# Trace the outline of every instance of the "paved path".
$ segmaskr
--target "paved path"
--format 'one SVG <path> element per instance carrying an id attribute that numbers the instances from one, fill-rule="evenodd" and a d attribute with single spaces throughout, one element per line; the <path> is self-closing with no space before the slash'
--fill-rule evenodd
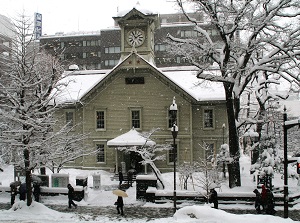
<path id="1" fill-rule="evenodd" d="M 94 206 L 78 206 L 75 210 L 74 208 L 70 209 L 66 206 L 58 205 L 52 205 L 44 204 L 50 208 L 62 212 L 74 212 L 78 214 L 82 219 L 87 220 L 92 220 L 99 216 L 106 216 L 110 218 L 119 218 L 124 216 L 118 215 L 115 207 L 113 206 L 102 207 Z M 144 219 L 147 221 L 155 219 L 159 217 L 160 218 L 170 217 L 173 216 L 173 208 L 157 208 L 143 207 L 135 205 L 126 205 L 124 209 L 125 217 L 136 219 Z M 234 210 L 230 209 L 225 211 L 236 214 L 256 214 L 255 210 Z M 289 210 L 289 218 L 290 218 L 296 221 L 300 221 L 300 211 L 296 210 Z M 9 209 L 10 205 L 7 203 L 0 203 L 0 209 Z M 280 210 L 276 212 L 276 216 L 283 217 L 284 213 Z M 86 219 L 86 216 L 89 216 L 89 219 Z"/>

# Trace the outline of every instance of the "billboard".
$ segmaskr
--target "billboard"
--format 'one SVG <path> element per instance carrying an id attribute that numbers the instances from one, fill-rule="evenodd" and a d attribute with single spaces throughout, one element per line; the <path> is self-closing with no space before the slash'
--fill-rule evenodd
<path id="1" fill-rule="evenodd" d="M 35 13 L 34 16 L 34 22 L 35 38 L 36 40 L 40 39 L 40 38 L 42 35 L 42 14 L 39 13 Z"/>

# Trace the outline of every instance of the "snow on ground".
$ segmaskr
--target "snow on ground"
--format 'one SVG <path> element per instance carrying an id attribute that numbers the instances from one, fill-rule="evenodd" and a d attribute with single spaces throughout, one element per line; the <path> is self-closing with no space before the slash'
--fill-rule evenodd
<path id="1" fill-rule="evenodd" d="M 191 204 L 183 203 L 173 217 L 169 218 L 162 218 L 150 221 L 150 223 L 167 223 L 171 222 L 190 223 L 229 223 L 241 222 L 246 223 L 250 222 L 263 223 L 268 221 L 273 223 L 282 222 L 296 222 L 289 219 L 284 219 L 276 216 L 260 215 L 234 215 L 221 210 L 216 210 L 207 205 L 197 205 L 191 206 Z M 38 223 L 45 222 L 54 222 L 58 223 L 63 222 L 84 222 L 79 216 L 74 213 L 61 213 L 50 209 L 42 204 L 58 204 L 67 206 L 68 199 L 66 195 L 61 195 L 52 197 L 48 196 L 43 196 L 40 203 L 35 202 L 28 208 L 24 202 L 18 202 L 9 210 L 0 210 L 0 222 L 34 222 Z M 88 186 L 87 195 L 84 200 L 76 203 L 80 206 L 114 206 L 116 197 L 112 192 L 118 185 L 118 181 L 111 180 L 112 173 L 104 171 L 69 169 L 64 169 L 60 172 L 70 174 L 70 183 L 75 187 L 76 176 L 81 175 L 88 175 Z M 227 182 L 222 183 L 220 191 L 217 188 L 218 194 L 243 193 L 247 193 L 252 194 L 253 189 L 256 188 L 256 182 L 253 182 L 253 178 L 249 171 L 250 165 L 250 159 L 246 155 L 240 158 L 241 168 L 241 174 L 242 186 L 236 188 L 230 189 Z M 173 202 L 162 204 L 147 203 L 136 200 L 136 183 L 126 191 L 129 196 L 124 199 L 126 209 L 126 205 L 139 205 L 145 207 L 173 207 Z M 121 222 L 141 223 L 146 221 L 142 219 L 131 219 L 127 217 L 123 219 L 118 218 L 114 219 L 102 216 L 96 218 L 88 222 L 100 222 L 104 223 L 109 222 Z M 0 181 L 3 186 L 8 186 L 13 180 L 13 170 L 12 166 L 4 166 L 4 172 L 0 172 Z M 166 192 L 172 193 L 173 189 L 173 173 L 163 173 L 164 180 L 166 183 Z M 251 205 L 219 205 L 219 209 L 255 209 Z M 289 179 L 289 188 L 290 192 L 300 194 L 300 190 L 296 179 Z M 101 174 L 101 189 L 93 189 L 93 174 Z M 0 203 L 10 203 L 10 194 L 5 192 L 0 192 Z M 283 181 L 280 174 L 276 174 L 273 180 L 275 187 L 283 187 Z M 177 188 L 178 193 L 183 193 L 179 180 L 177 180 L 178 185 Z M 193 190 L 193 186 L 191 181 L 187 189 Z M 289 209 L 300 209 L 300 206 L 295 206 Z M 283 207 L 276 207 L 277 210 L 283 209 Z M 195 190 L 200 190 L 196 186 Z"/>

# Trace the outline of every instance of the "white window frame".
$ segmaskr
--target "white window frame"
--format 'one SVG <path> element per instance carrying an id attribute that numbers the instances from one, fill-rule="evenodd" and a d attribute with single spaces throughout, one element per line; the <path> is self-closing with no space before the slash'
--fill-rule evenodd
<path id="1" fill-rule="evenodd" d="M 107 120 L 106 117 L 106 109 L 96 109 L 95 112 L 95 127 L 96 131 L 106 131 Z M 104 112 L 104 128 L 98 128 L 97 125 L 97 112 Z"/>
<path id="2" fill-rule="evenodd" d="M 72 109 L 68 109 L 66 110 L 65 111 L 65 124 L 68 124 L 68 125 L 71 129 L 75 124 L 75 111 Z M 68 119 L 67 121 L 68 116 L 67 115 L 68 113 L 72 113 L 72 122 L 69 124 L 68 123 Z"/>
<path id="3" fill-rule="evenodd" d="M 96 145 L 97 152 L 95 157 L 96 159 L 96 163 L 101 163 L 105 164 L 106 162 L 106 147 L 104 142 L 97 142 L 95 143 Z M 99 150 L 98 145 L 104 146 L 103 147 L 103 161 L 98 161 L 98 156 L 100 153 L 101 152 L 97 150 Z"/>
<path id="4" fill-rule="evenodd" d="M 208 130 L 215 129 L 215 115 L 214 108 L 208 107 L 207 108 L 203 108 L 203 113 L 202 111 L 203 117 L 203 129 L 205 130 L 210 129 Z M 204 112 L 209 110 L 212 111 L 212 119 L 211 117 L 212 121 L 212 126 L 206 126 L 206 118 L 205 113 L 207 112 Z"/>
<path id="5" fill-rule="evenodd" d="M 173 157 L 173 139 L 169 139 L 171 140 L 166 140 L 166 143 L 171 145 L 171 149 L 169 150 L 167 150 L 166 159 L 167 166 L 168 165 L 174 165 L 174 162 L 170 161 L 170 156 L 172 155 Z M 175 139 L 175 144 L 177 148 L 176 149 L 177 156 L 176 157 L 176 162 L 178 165 L 178 161 L 179 155 L 180 147 L 179 145 L 180 141 L 179 139 Z"/>
<path id="6" fill-rule="evenodd" d="M 133 127 L 136 129 L 142 129 L 142 108 L 138 108 L 133 107 L 129 108 L 130 112 L 130 128 L 134 128 Z M 132 112 L 134 111 L 139 111 L 139 124 L 140 126 L 138 128 L 133 126 Z"/>
<path id="7" fill-rule="evenodd" d="M 215 153 L 217 152 L 216 149 L 216 141 L 206 140 L 202 140 L 204 141 L 203 146 L 204 149 L 205 147 L 204 151 L 205 150 L 204 152 L 205 158 L 209 163 L 211 163 L 211 159 L 214 158 L 215 161 L 215 159 L 217 154 Z M 212 150 L 208 153 L 206 149 L 208 145 L 209 146 L 212 145 Z M 212 155 L 213 157 L 208 157 Z"/>

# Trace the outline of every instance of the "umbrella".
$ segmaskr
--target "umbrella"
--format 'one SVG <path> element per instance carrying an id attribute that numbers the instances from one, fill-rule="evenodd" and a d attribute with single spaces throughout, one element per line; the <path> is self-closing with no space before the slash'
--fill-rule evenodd
<path id="1" fill-rule="evenodd" d="M 42 184 L 42 182 L 41 178 L 37 177 L 39 176 L 33 175 L 32 176 L 32 182 L 36 184 Z"/>
<path id="2" fill-rule="evenodd" d="M 11 183 L 10 182 L 10 187 L 17 187 L 21 185 L 21 182 L 20 181 L 16 181 Z"/>
<path id="3" fill-rule="evenodd" d="M 214 189 L 218 186 L 217 185 L 216 183 L 212 183 L 209 185 L 209 189 Z"/>
<path id="4" fill-rule="evenodd" d="M 117 189 L 118 190 L 114 190 L 113 193 L 114 194 L 118 196 L 124 197 L 128 197 L 127 193 L 125 191 Z"/>

